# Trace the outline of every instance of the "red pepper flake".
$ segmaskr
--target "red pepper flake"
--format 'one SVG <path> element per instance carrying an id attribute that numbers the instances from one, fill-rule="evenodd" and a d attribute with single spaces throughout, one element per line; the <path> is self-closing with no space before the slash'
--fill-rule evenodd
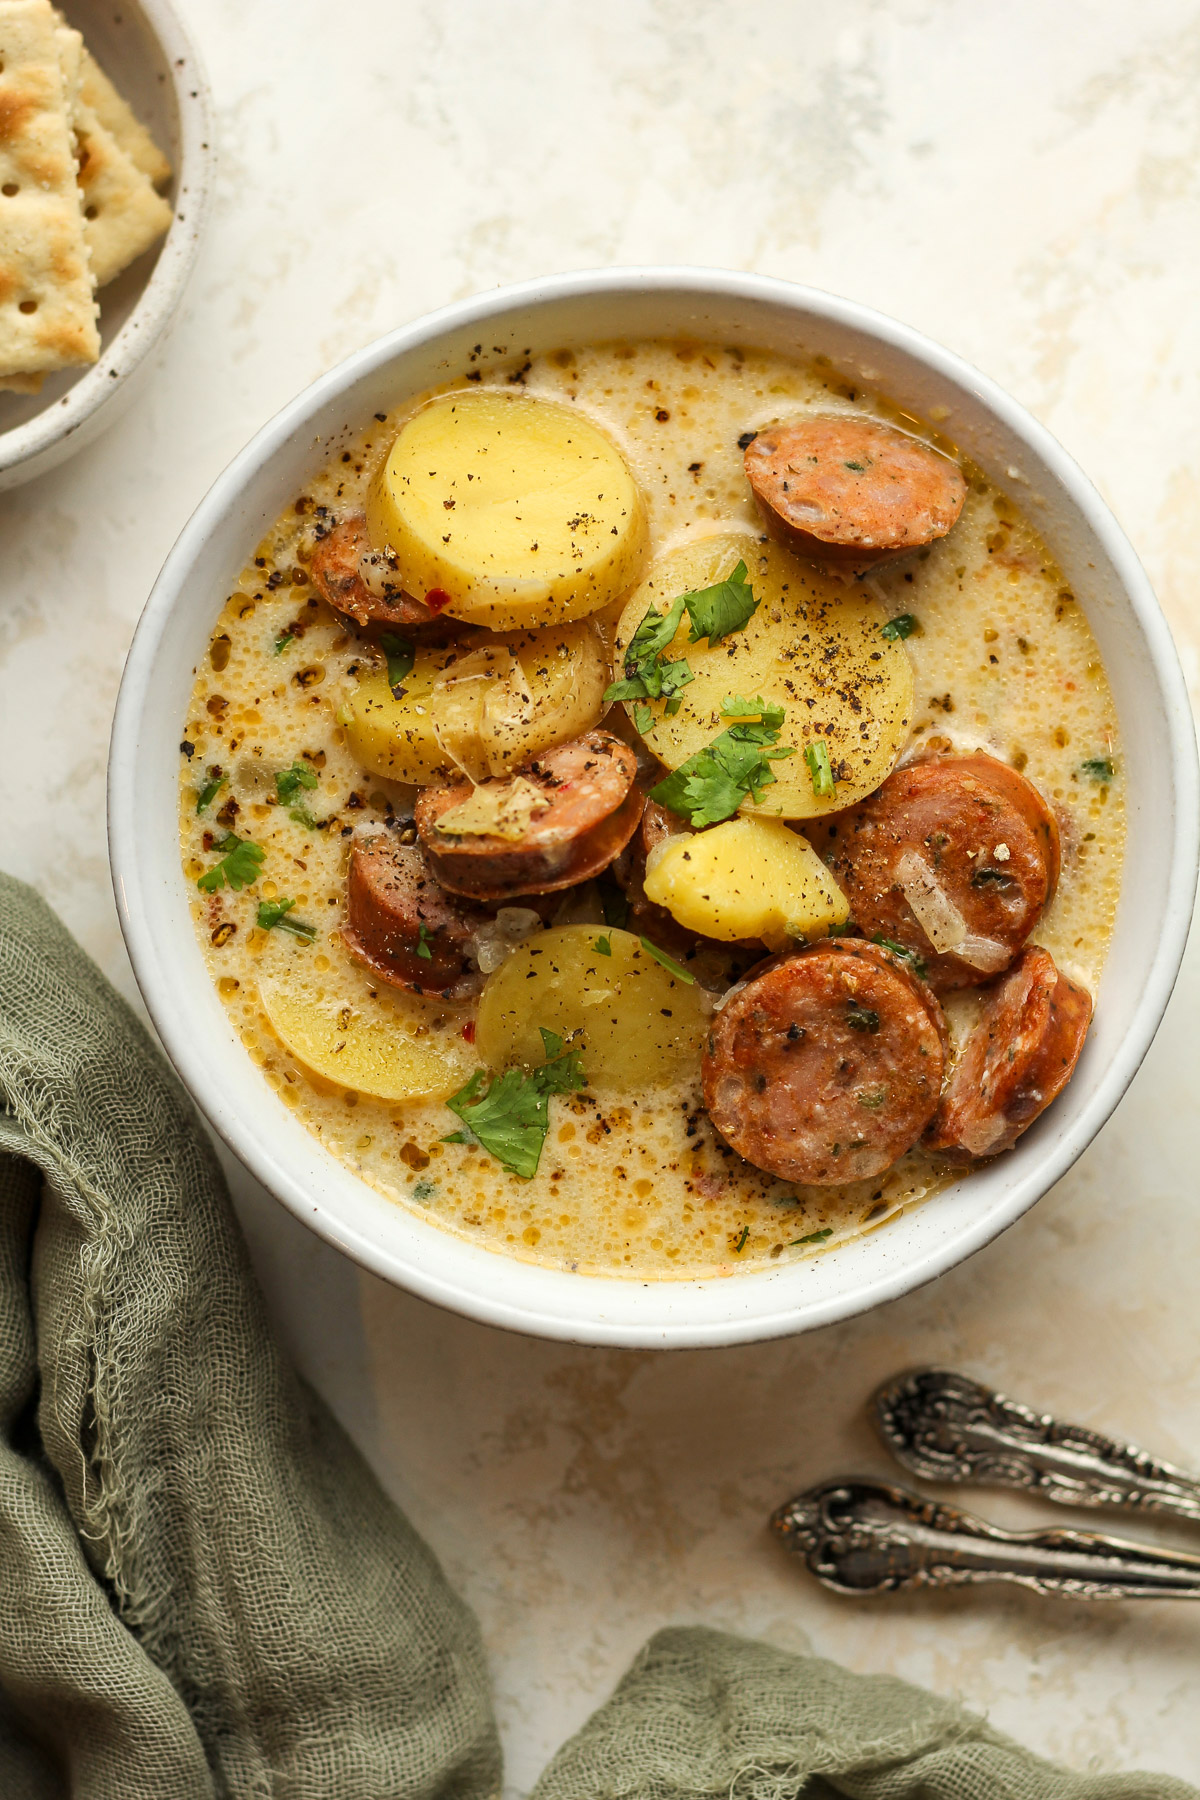
<path id="1" fill-rule="evenodd" d="M 452 596 L 439 586 L 428 590 L 425 596 L 425 605 L 435 614 L 439 613 L 451 602 Z"/>
<path id="2" fill-rule="evenodd" d="M 476 1035 L 476 1025 L 474 1020 L 469 1020 L 463 1025 L 461 1034 L 464 1040 L 469 1044 L 474 1044 Z"/>

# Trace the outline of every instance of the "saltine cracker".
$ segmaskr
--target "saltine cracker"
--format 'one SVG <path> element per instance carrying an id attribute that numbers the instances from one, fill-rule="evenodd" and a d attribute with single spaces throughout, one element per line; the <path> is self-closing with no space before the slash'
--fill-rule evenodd
<path id="1" fill-rule="evenodd" d="M 88 256 L 67 104 L 68 96 L 56 38 L 58 24 L 49 0 L 0 0 L 0 378 L 33 375 L 98 359 L 100 349 L 93 275 Z"/>

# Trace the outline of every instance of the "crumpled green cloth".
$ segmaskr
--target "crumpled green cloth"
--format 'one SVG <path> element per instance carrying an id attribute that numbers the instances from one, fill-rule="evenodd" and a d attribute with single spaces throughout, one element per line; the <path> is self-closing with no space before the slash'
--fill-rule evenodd
<path id="1" fill-rule="evenodd" d="M 479 1630 L 429 1551 L 389 1500 L 321 1402 L 302 1384 L 275 1347 L 218 1166 L 192 1107 L 137 1020 L 31 889 L 0 875 L 0 1800 L 486 1800 L 500 1788 L 500 1757 Z M 1200 1800 L 1183 1782 L 1146 1776 L 1071 1776 L 1032 1757 L 956 1705 L 889 1678 L 859 1678 L 832 1664 L 696 1628 L 659 1633 L 596 1717 L 551 1762 L 535 1800 L 818 1800 Z"/>

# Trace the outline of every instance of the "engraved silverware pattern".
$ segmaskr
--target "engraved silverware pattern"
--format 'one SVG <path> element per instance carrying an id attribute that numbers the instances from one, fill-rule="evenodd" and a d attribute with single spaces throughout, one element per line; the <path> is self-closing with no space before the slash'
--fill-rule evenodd
<path id="1" fill-rule="evenodd" d="M 975 1381 L 950 1371 L 926 1367 L 893 1379 L 880 1388 L 874 1398 L 875 1417 L 884 1442 L 904 1468 L 928 1480 L 1009 1487 L 1034 1492 L 1056 1503 L 1088 1507 L 1111 1506 L 1169 1513 L 1200 1522 L 1200 1482 L 1183 1471 L 1123 1441 L 1037 1413 Z"/>
<path id="2" fill-rule="evenodd" d="M 817 1486 L 791 1499 L 774 1514 L 770 1524 L 788 1550 L 804 1558 L 809 1569 L 825 1586 L 845 1595 L 953 1587 L 999 1581 L 1014 1583 L 1040 1593 L 1091 1599 L 1175 1597 L 1200 1599 L 1200 1556 L 1171 1552 L 1098 1534 L 1067 1529 L 1015 1533 L 1001 1530 L 956 1509 L 898 1487 L 867 1480 L 841 1480 Z"/>

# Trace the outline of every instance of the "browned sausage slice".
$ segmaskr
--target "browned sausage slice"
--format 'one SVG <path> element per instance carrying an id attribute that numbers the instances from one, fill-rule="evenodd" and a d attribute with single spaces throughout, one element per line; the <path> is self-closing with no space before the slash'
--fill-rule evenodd
<path id="1" fill-rule="evenodd" d="M 434 878 L 418 845 L 407 846 L 382 833 L 353 845 L 347 884 L 347 921 L 341 936 L 354 957 L 386 982 L 418 994 L 444 994 L 454 999 L 478 990 L 479 982 L 473 957 L 473 933 L 490 922 L 491 915 L 446 893 Z"/>
<path id="2" fill-rule="evenodd" d="M 745 449 L 745 471 L 769 528 L 793 549 L 846 573 L 856 573 L 946 535 L 959 518 L 967 487 L 958 465 L 922 441 L 873 419 L 852 415 L 817 415 L 761 430 Z"/>
<path id="3" fill-rule="evenodd" d="M 1023 1131 L 1050 1105 L 1071 1078 L 1093 1015 L 1091 996 L 1058 971 L 1048 951 L 1031 945 L 986 998 L 982 1016 L 968 1039 L 926 1138 L 929 1147 L 958 1159 L 989 1157 L 1011 1147 Z"/>
<path id="4" fill-rule="evenodd" d="M 414 808 L 418 832 L 435 877 L 452 892 L 483 900 L 558 891 L 596 876 L 614 860 L 637 829 L 645 802 L 635 782 L 636 754 L 610 732 L 598 729 L 547 751 L 508 778 L 485 781 L 475 787 L 461 779 L 423 790 Z M 489 813 L 504 830 L 488 831 Z"/>
<path id="5" fill-rule="evenodd" d="M 1059 835 L 1054 817 L 1039 791 L 1015 770 L 985 754 L 931 758 L 893 772 L 870 798 L 807 834 L 844 888 L 855 924 L 866 936 L 896 943 L 919 959 L 934 990 L 943 992 L 988 981 L 1013 960 L 1054 892 L 1059 872 Z"/>
<path id="6" fill-rule="evenodd" d="M 338 522 L 314 547 L 310 566 L 313 582 L 318 592 L 329 604 L 363 628 L 376 626 L 411 629 L 433 622 L 438 615 L 428 606 L 404 592 L 395 573 L 389 552 L 376 551 L 370 543 L 364 514 L 355 513 Z"/>
<path id="7" fill-rule="evenodd" d="M 714 1020 L 702 1059 L 704 1101 L 716 1130 L 749 1162 L 785 1179 L 812 1185 L 835 1185 L 880 1174 L 917 1142 L 937 1108 L 944 1067 L 944 1026 L 936 999 L 899 958 L 873 945 L 838 939 L 768 964 L 732 994 Z"/>

